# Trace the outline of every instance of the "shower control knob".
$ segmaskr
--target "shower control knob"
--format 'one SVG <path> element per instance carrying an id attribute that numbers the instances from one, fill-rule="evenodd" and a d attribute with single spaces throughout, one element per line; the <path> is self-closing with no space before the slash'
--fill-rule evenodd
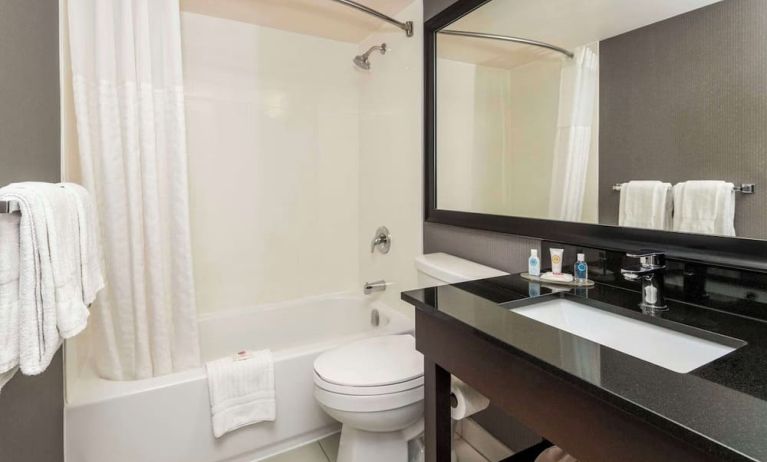
<path id="1" fill-rule="evenodd" d="M 375 235 L 371 243 L 371 253 L 375 253 L 374 252 L 377 247 L 382 254 L 386 254 L 389 252 L 391 245 L 391 234 L 386 226 L 380 226 L 377 230 Z"/>

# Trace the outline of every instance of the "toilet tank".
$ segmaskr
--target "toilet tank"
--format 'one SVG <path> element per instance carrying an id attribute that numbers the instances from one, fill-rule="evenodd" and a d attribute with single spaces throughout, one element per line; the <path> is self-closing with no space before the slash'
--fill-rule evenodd
<path id="1" fill-rule="evenodd" d="M 418 273 L 418 282 L 420 288 L 430 287 L 467 281 L 507 275 L 508 273 L 445 253 L 434 253 L 417 256 L 415 262 Z"/>

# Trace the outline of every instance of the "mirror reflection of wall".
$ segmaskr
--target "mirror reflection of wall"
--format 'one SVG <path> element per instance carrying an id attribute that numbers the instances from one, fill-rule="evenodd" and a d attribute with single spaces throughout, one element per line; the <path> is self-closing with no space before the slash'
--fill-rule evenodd
<path id="1" fill-rule="evenodd" d="M 767 3 L 762 0 L 689 0 L 670 2 L 663 0 L 597 0 L 587 3 L 570 0 L 493 0 L 437 33 L 437 149 L 437 209 L 471 212 L 757 238 L 767 238 L 767 212 L 758 186 L 767 184 L 767 134 L 758 127 L 767 119 L 767 103 L 763 89 L 767 87 L 767 57 L 763 57 L 761 39 L 767 29 Z M 449 33 L 453 31 L 498 35 L 543 42 L 573 55 L 533 44 Z M 615 188 L 631 181 L 654 180 L 658 182 L 645 191 L 635 187 Z M 755 194 L 732 193 L 743 184 L 756 184 Z"/>

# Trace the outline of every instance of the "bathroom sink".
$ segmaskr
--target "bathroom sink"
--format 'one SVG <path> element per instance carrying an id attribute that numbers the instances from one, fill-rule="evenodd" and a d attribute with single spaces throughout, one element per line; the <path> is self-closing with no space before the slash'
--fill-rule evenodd
<path id="1" fill-rule="evenodd" d="M 701 338 L 582 304 L 563 299 L 559 299 L 513 309 L 516 313 L 651 363 L 679 373 L 687 373 L 730 353 L 746 343 L 727 338 L 729 345 Z M 739 346 L 730 346 L 739 342 Z"/>

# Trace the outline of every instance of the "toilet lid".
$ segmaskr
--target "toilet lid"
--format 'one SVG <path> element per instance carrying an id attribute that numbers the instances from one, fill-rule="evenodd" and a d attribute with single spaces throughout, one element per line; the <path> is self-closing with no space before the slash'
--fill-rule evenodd
<path id="1" fill-rule="evenodd" d="M 329 383 L 354 387 L 377 387 L 409 381 L 423 376 L 423 355 L 416 350 L 414 338 L 409 335 L 392 335 L 386 336 L 374 337 L 352 343 L 342 347 L 323 353 L 315 360 L 314 367 L 316 374 L 323 380 Z"/>

